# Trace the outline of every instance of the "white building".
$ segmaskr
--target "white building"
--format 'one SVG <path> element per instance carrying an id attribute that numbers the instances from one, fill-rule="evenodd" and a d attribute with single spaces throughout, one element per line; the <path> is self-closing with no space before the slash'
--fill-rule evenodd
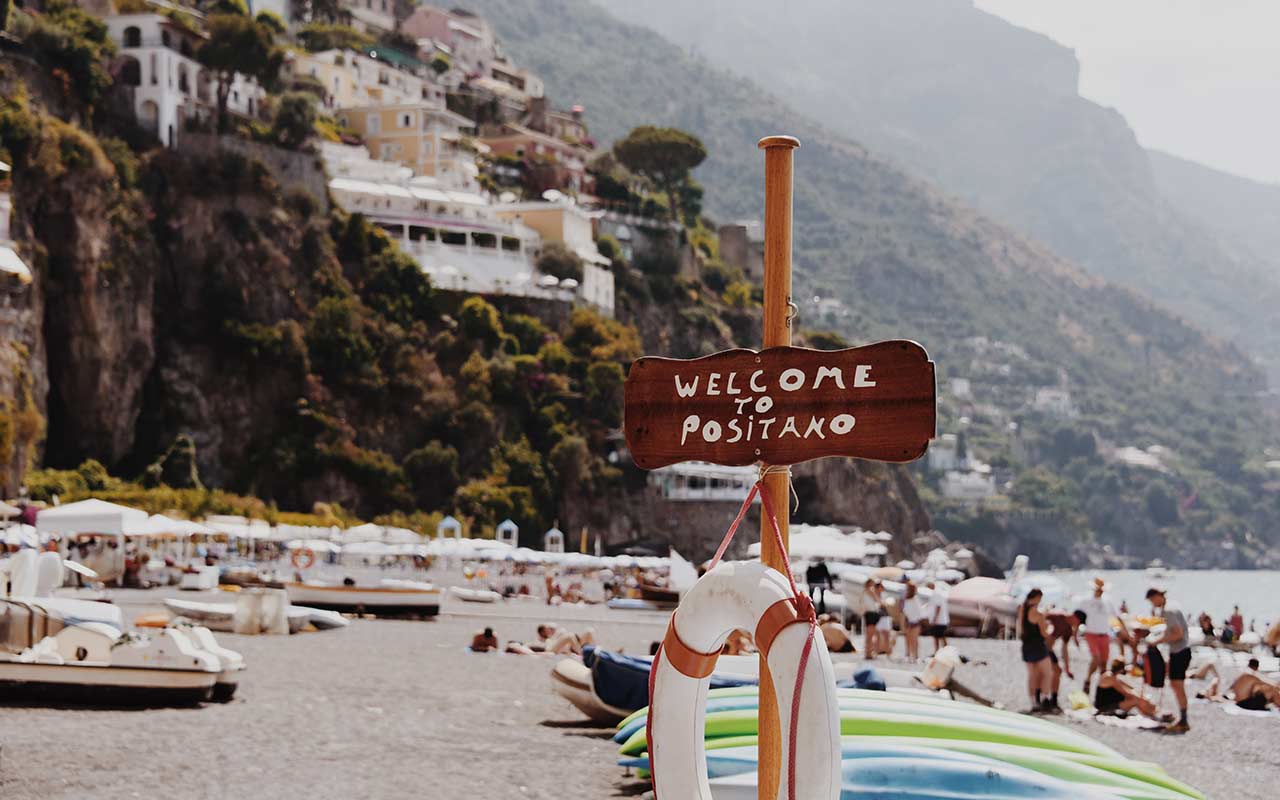
<path id="1" fill-rule="evenodd" d="M 1034 401 L 1034 407 L 1038 410 L 1055 416 L 1064 417 L 1074 416 L 1075 412 L 1072 402 L 1071 394 L 1068 390 L 1054 387 L 1044 387 L 1037 389 Z"/>
<path id="2" fill-rule="evenodd" d="M 956 434 L 943 434 L 930 444 L 927 453 L 927 464 L 929 472 L 947 472 L 957 470 L 962 467 L 958 449 L 958 438 Z"/>
<path id="3" fill-rule="evenodd" d="M 115 15 L 106 18 L 109 34 L 118 46 L 118 56 L 114 63 L 117 81 L 131 88 L 135 114 L 140 124 L 154 133 L 166 146 L 175 146 L 187 119 L 211 119 L 216 111 L 216 80 L 193 56 L 203 37 L 185 28 L 164 15 L 147 13 Z M 244 117 L 253 117 L 260 113 L 265 90 L 249 79 L 236 75 L 228 96 L 227 111 Z"/>
<path id="4" fill-rule="evenodd" d="M 493 207 L 498 218 L 527 226 L 538 232 L 544 242 L 560 241 L 578 256 L 583 266 L 583 276 L 579 294 L 583 300 L 596 306 L 609 316 L 613 315 L 615 308 L 615 286 L 610 260 L 599 252 L 594 241 L 592 221 L 594 212 L 589 212 L 565 198 L 551 202 L 528 202 L 501 204 Z"/>
<path id="5" fill-rule="evenodd" d="M 8 187 L 10 168 L 5 162 L 0 162 L 0 272 L 14 275 L 25 284 L 33 279 L 29 268 L 16 252 L 16 244 L 10 239 L 10 219 L 12 211 L 12 202 Z"/>
<path id="6" fill-rule="evenodd" d="M 293 74 L 311 76 L 321 83 L 326 93 L 325 106 L 337 109 L 361 106 L 395 105 L 427 101 L 443 108 L 447 91 L 444 86 L 426 77 L 396 67 L 388 62 L 351 50 L 332 49 L 315 53 L 296 53 L 291 55 L 288 67 Z"/>
<path id="7" fill-rule="evenodd" d="M 993 496 L 997 493 L 994 478 L 990 473 L 951 471 L 945 474 L 941 482 L 941 489 L 944 497 L 969 502 L 976 502 Z"/>
<path id="8" fill-rule="evenodd" d="M 758 478 L 758 470 L 752 466 L 724 466 L 698 461 L 690 461 L 659 468 L 648 472 L 647 479 L 649 485 L 664 499 L 682 501 L 730 501 L 741 504 Z M 758 495 L 755 502 L 760 502 Z"/>
<path id="9" fill-rule="evenodd" d="M 951 378 L 949 382 L 951 394 L 958 399 L 972 399 L 972 387 L 969 378 L 958 378 Z"/>

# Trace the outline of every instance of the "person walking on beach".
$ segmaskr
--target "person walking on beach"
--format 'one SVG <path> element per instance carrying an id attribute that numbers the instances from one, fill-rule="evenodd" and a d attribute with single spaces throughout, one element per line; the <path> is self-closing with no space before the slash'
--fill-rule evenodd
<path id="1" fill-rule="evenodd" d="M 1150 644 L 1152 648 L 1165 643 L 1168 648 L 1168 678 L 1179 708 L 1179 720 L 1166 728 L 1166 732 L 1174 734 L 1187 733 L 1190 729 L 1187 712 L 1188 704 L 1185 686 L 1186 672 L 1192 658 L 1186 617 L 1179 607 L 1168 602 L 1166 590 L 1159 587 L 1151 587 L 1146 594 L 1146 599 L 1150 601 L 1157 615 L 1164 619 L 1165 629 L 1164 635 Z"/>
<path id="2" fill-rule="evenodd" d="M 905 644 L 906 657 L 909 662 L 915 662 L 919 660 L 919 638 L 926 615 L 925 604 L 918 594 L 918 588 L 913 582 L 907 581 L 906 586 L 906 592 L 903 605 Z"/>
<path id="3" fill-rule="evenodd" d="M 1045 696 L 1050 680 L 1050 671 L 1051 667 L 1046 639 L 1048 620 L 1038 607 L 1043 595 L 1040 589 L 1033 587 L 1021 605 L 1017 622 L 1019 639 L 1021 640 L 1021 656 L 1027 671 L 1027 690 L 1032 703 L 1031 713 L 1038 713 L 1045 710 Z"/>
<path id="4" fill-rule="evenodd" d="M 934 655 L 943 647 L 948 646 L 946 635 L 950 623 L 948 594 L 944 583 L 930 581 L 925 586 L 931 590 L 931 596 L 927 608 L 927 634 L 933 638 L 935 648 Z"/>
<path id="5" fill-rule="evenodd" d="M 1082 626 L 1085 640 L 1090 654 L 1090 664 L 1082 687 L 1087 695 L 1091 692 L 1092 680 L 1095 672 L 1100 675 L 1108 668 L 1112 628 L 1110 623 L 1113 618 L 1117 619 L 1123 640 L 1130 638 L 1129 632 L 1123 618 L 1105 594 L 1107 586 L 1102 577 L 1094 577 L 1092 594 L 1080 603 L 1078 610 L 1084 612 L 1085 620 Z M 1123 645 L 1121 645 L 1121 656 L 1123 656 Z"/>
<path id="6" fill-rule="evenodd" d="M 865 609 L 863 613 L 864 641 L 864 658 L 869 659 L 875 658 L 878 653 L 879 636 L 878 623 L 886 613 L 883 602 L 882 587 L 878 579 L 872 578 L 865 583 L 863 602 Z"/>

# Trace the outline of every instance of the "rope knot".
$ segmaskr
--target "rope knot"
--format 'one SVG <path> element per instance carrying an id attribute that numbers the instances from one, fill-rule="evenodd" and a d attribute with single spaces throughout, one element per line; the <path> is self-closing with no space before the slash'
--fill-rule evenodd
<path id="1" fill-rule="evenodd" d="M 808 595 L 802 594 L 797 594 L 793 600 L 799 619 L 808 622 L 816 622 L 816 610 L 812 600 Z"/>

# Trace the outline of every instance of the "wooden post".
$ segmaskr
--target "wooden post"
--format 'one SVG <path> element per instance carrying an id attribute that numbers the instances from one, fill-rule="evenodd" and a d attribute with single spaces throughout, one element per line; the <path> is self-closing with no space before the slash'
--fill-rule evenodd
<path id="1" fill-rule="evenodd" d="M 796 138 L 788 136 L 769 136 L 760 140 L 757 146 L 765 151 L 764 273 L 763 347 L 788 346 L 791 342 L 791 282 L 793 151 L 800 143 Z M 781 732 L 774 690 L 763 655 L 760 660 L 760 692 L 758 716 L 758 799 L 773 800 L 777 797 L 781 759 Z M 788 546 L 790 495 L 790 477 L 785 471 L 766 475 L 764 485 L 781 531 L 783 548 Z M 779 550 L 762 507 L 761 512 L 761 563 L 780 571 L 785 570 L 783 552 Z"/>

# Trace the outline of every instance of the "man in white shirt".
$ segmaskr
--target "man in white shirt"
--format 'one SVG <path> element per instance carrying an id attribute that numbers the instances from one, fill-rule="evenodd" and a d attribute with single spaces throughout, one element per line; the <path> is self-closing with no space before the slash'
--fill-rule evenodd
<path id="1" fill-rule="evenodd" d="M 926 633 L 933 638 L 935 649 L 934 654 L 947 645 L 946 635 L 950 622 L 947 587 L 945 583 L 929 581 L 925 586 L 932 591 L 926 611 Z"/>
<path id="2" fill-rule="evenodd" d="M 1111 636 L 1111 618 L 1117 618 L 1127 638 L 1128 631 L 1124 621 L 1111 601 L 1104 596 L 1107 587 L 1105 581 L 1100 577 L 1094 577 L 1092 595 L 1079 603 L 1078 610 L 1084 612 L 1085 618 L 1082 628 L 1091 658 L 1083 687 L 1086 694 L 1090 693 L 1092 677 L 1095 671 L 1101 675 L 1107 670 Z"/>

